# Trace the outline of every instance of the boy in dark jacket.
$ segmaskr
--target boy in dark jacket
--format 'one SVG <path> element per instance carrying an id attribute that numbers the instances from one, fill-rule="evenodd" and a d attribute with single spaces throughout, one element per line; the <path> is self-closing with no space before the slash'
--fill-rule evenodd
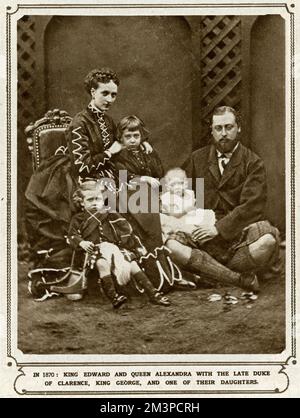
<path id="1" fill-rule="evenodd" d="M 72 219 L 70 226 L 68 237 L 68 241 L 74 250 L 80 248 L 89 254 L 91 262 L 95 264 L 99 274 L 99 284 L 101 284 L 105 294 L 111 301 L 114 308 L 117 308 L 126 302 L 127 298 L 123 295 L 118 294 L 115 288 L 113 277 L 114 275 L 119 285 L 125 285 L 133 277 L 139 287 L 142 287 L 152 303 L 168 306 L 170 303 L 168 299 L 156 290 L 148 278 L 138 265 L 140 258 L 146 255 L 146 250 L 136 235 L 134 235 L 131 226 L 127 220 L 117 213 L 108 213 L 104 208 L 104 200 L 100 184 L 96 181 L 88 181 L 83 183 L 78 191 L 78 195 L 81 200 L 83 208 L 82 212 L 75 215 Z"/>

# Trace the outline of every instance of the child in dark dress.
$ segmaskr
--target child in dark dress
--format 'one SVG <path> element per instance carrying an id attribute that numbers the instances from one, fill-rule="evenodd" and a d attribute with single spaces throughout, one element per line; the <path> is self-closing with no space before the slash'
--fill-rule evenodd
<path id="1" fill-rule="evenodd" d="M 104 201 L 101 183 L 94 181 L 88 181 L 80 186 L 78 194 L 82 201 L 83 211 L 75 215 L 72 219 L 70 226 L 68 237 L 68 241 L 74 250 L 81 249 L 90 255 L 90 260 L 94 262 L 98 271 L 99 277 L 99 282 L 105 294 L 110 300 L 114 308 L 117 308 L 126 302 L 127 298 L 123 295 L 118 294 L 115 287 L 113 277 L 114 276 L 120 285 L 126 284 L 133 277 L 138 286 L 143 288 L 151 302 L 160 305 L 167 306 L 171 304 L 168 299 L 156 290 L 146 275 L 141 269 L 138 263 L 139 259 L 147 253 L 145 248 L 137 236 L 133 232 L 131 226 L 126 219 L 117 213 L 108 213 L 104 208 Z"/>
<path id="2" fill-rule="evenodd" d="M 162 163 L 157 152 L 153 149 L 151 153 L 146 153 L 144 149 L 141 145 L 142 141 L 148 140 L 148 132 L 142 120 L 134 115 L 123 117 L 117 126 L 117 139 L 121 142 L 123 149 L 119 153 L 114 156 L 114 163 L 117 170 L 127 170 L 127 177 L 128 181 L 138 178 L 141 182 L 145 182 L 154 187 L 160 186 L 158 179 L 164 176 L 164 172 Z"/>
<path id="3" fill-rule="evenodd" d="M 149 195 L 155 202 L 155 194 L 153 190 L 156 192 L 157 200 L 159 204 L 159 191 L 160 181 L 164 174 L 163 166 L 160 157 L 152 146 L 152 153 L 146 153 L 141 146 L 142 141 L 147 141 L 149 133 L 145 126 L 143 121 L 135 115 L 123 117 L 117 126 L 117 138 L 121 143 L 123 148 L 119 153 L 114 156 L 114 163 L 117 170 L 127 170 L 127 178 L 129 182 L 129 186 L 134 182 L 147 183 L 152 190 Z M 182 278 L 181 273 L 178 274 L 181 276 L 173 280 L 172 287 L 190 289 L 196 287 L 193 283 Z M 158 224 L 161 232 L 161 224 L 160 219 L 158 219 L 154 225 L 154 219 L 153 215 L 149 220 L 149 236 Z M 148 202 L 147 208 L 152 208 L 151 202 Z M 143 218 L 150 214 L 142 213 Z M 157 215 L 159 216 L 159 205 L 157 207 Z M 148 198 L 148 194 L 146 194 L 145 200 Z"/>

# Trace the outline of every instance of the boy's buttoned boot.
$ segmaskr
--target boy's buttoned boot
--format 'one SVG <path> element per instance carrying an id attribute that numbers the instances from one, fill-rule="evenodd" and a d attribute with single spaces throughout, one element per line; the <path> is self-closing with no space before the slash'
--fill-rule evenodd
<path id="1" fill-rule="evenodd" d="M 99 279 L 99 283 L 101 284 L 103 291 L 106 296 L 111 302 L 114 308 L 118 308 L 122 305 L 127 301 L 127 297 L 123 295 L 119 295 L 116 291 L 114 284 L 113 278 L 110 274 Z"/>
<path id="2" fill-rule="evenodd" d="M 142 270 L 137 273 L 133 275 L 133 277 L 137 285 L 144 290 L 149 299 L 152 303 L 161 305 L 165 306 L 169 306 L 170 302 L 166 296 L 164 296 L 159 292 L 155 289 L 151 282 Z"/>

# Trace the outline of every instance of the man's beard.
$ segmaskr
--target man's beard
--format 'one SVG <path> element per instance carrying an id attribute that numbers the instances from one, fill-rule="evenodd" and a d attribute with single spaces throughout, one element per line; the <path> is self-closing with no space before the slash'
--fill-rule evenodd
<path id="1" fill-rule="evenodd" d="M 219 151 L 222 153 L 226 153 L 231 152 L 239 141 L 237 137 L 235 140 L 225 139 L 223 139 L 219 141 L 216 141 L 213 137 L 212 140 L 213 143 L 217 149 Z"/>

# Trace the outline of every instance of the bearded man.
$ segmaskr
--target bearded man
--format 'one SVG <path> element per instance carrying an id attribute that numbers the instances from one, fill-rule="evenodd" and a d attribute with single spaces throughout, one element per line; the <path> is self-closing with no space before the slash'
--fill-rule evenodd
<path id="1" fill-rule="evenodd" d="M 255 272 L 272 266 L 278 256 L 279 240 L 279 231 L 265 219 L 265 208 L 267 197 L 266 175 L 263 161 L 253 152 L 242 144 L 239 139 L 241 131 L 240 119 L 234 108 L 223 106 L 214 110 L 211 123 L 212 144 L 195 151 L 184 165 L 188 177 L 194 181 L 198 178 L 204 178 L 204 208 L 214 210 L 217 222 L 213 225 L 201 225 L 195 229 L 192 236 L 195 245 L 187 246 L 176 240 L 169 240 L 167 244 L 172 253 L 173 258 L 186 269 L 225 284 L 232 284 L 253 291 L 258 291 L 259 286 Z"/>

